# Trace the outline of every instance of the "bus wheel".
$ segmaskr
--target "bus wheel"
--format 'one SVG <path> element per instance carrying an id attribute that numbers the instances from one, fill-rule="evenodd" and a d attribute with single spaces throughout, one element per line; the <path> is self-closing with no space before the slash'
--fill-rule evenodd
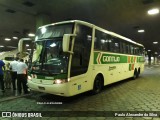
<path id="1" fill-rule="evenodd" d="M 134 74 L 132 78 L 135 80 L 138 76 L 138 73 L 136 69 L 135 68 Z"/>
<path id="2" fill-rule="evenodd" d="M 139 77 L 140 73 L 140 69 L 138 69 L 137 75 L 137 79 Z"/>
<path id="3" fill-rule="evenodd" d="M 100 76 L 96 76 L 96 79 L 95 77 L 93 88 L 92 93 L 95 94 L 99 93 L 102 89 L 103 85 L 103 81 L 101 77 Z"/>

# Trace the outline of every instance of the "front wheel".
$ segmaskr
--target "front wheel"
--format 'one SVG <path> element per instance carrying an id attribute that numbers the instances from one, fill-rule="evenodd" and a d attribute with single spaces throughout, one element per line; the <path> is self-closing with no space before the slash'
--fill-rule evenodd
<path id="1" fill-rule="evenodd" d="M 98 93 L 102 90 L 103 86 L 103 82 L 101 77 L 100 76 L 96 76 L 96 78 L 95 78 L 92 92 L 93 94 L 97 94 Z"/>

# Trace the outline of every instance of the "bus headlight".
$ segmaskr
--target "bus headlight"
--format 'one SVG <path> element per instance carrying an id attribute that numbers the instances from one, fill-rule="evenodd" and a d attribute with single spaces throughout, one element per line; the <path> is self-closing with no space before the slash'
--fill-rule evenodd
<path id="1" fill-rule="evenodd" d="M 37 75 L 35 74 L 30 74 L 32 75 L 28 75 L 27 79 L 28 77 L 28 80 L 32 80 L 33 78 L 37 78 Z"/>
<path id="2" fill-rule="evenodd" d="M 37 75 L 35 74 L 31 74 L 31 78 L 37 78 Z"/>
<path id="3" fill-rule="evenodd" d="M 66 79 L 57 79 L 52 83 L 55 84 L 62 84 L 68 82 L 68 80 Z"/>
<path id="4" fill-rule="evenodd" d="M 28 80 L 31 80 L 33 78 L 30 76 L 28 76 Z"/>

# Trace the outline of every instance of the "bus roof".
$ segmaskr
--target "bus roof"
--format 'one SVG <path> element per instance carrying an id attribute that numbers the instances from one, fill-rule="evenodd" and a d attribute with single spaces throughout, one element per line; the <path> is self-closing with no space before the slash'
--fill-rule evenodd
<path id="1" fill-rule="evenodd" d="M 78 23 L 89 26 L 90 27 L 92 27 L 100 30 L 106 33 L 114 36 L 122 39 L 126 41 L 130 42 L 139 46 L 145 47 L 143 45 L 132 40 L 128 38 L 118 34 L 111 31 L 106 30 L 103 28 L 99 27 L 95 25 L 84 21 L 78 20 L 69 20 L 67 21 L 58 22 L 50 24 L 49 24 L 39 27 L 40 28 L 49 26 L 62 24 L 73 23 Z"/>

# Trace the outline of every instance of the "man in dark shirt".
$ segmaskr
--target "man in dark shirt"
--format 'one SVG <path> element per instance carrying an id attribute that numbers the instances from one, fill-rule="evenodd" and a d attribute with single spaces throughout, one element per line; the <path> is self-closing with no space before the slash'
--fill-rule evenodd
<path id="1" fill-rule="evenodd" d="M 1 59 L 0 62 L 0 79 L 1 89 L 4 94 L 4 74 L 2 68 L 5 70 L 5 64 Z"/>

